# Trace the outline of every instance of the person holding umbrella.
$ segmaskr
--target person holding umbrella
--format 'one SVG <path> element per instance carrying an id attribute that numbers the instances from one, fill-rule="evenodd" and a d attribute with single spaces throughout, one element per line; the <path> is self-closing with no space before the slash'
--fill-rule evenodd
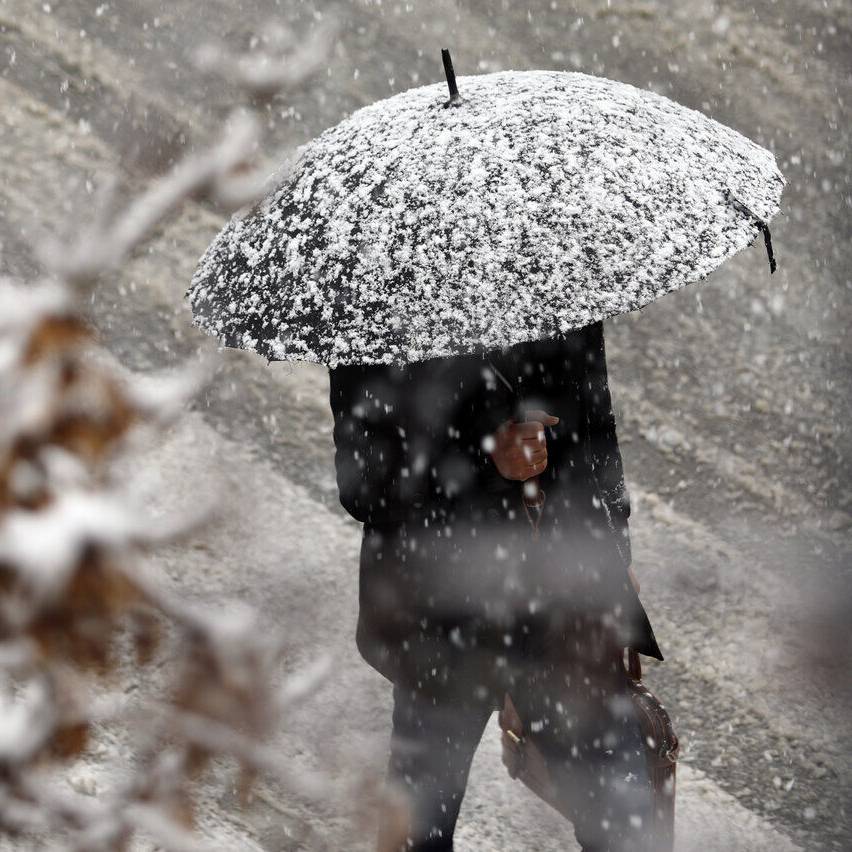
<path id="1" fill-rule="evenodd" d="M 407 791 L 410 807 L 400 835 L 388 817 L 380 833 L 381 849 L 449 850 L 473 752 L 492 711 L 512 703 L 531 743 L 538 745 L 584 850 L 661 849 L 649 835 L 650 795 L 638 725 L 626 692 L 621 653 L 625 647 L 663 659 L 630 575 L 629 511 L 607 382 L 602 320 L 643 307 L 661 296 L 703 278 L 762 234 L 774 270 L 768 223 L 778 210 L 784 182 L 772 154 L 729 128 L 652 92 L 585 74 L 547 71 L 501 72 L 462 78 L 461 94 L 445 51 L 449 100 L 437 85 L 416 88 L 363 108 L 300 149 L 287 178 L 247 214 L 235 216 L 203 255 L 189 290 L 196 323 L 228 345 L 253 350 L 272 360 L 308 360 L 329 366 L 339 493 L 345 509 L 363 524 L 357 644 L 366 660 L 393 682 L 394 708 L 390 774 Z"/>
<path id="2" fill-rule="evenodd" d="M 380 366 L 339 366 L 330 372 L 337 474 L 341 503 L 364 527 L 357 640 L 362 656 L 395 684 L 389 780 L 410 795 L 405 847 L 392 845 L 397 822 L 391 812 L 381 828 L 379 849 L 450 849 L 472 757 L 490 716 L 509 692 L 549 763 L 583 849 L 650 849 L 651 798 L 641 732 L 634 714 L 620 657 L 626 645 L 663 659 L 629 578 L 628 503 L 607 383 L 602 324 L 597 323 L 557 341 L 521 344 L 480 357 L 455 357 L 422 362 L 403 369 Z M 524 502 L 521 483 L 534 483 L 535 492 Z"/>

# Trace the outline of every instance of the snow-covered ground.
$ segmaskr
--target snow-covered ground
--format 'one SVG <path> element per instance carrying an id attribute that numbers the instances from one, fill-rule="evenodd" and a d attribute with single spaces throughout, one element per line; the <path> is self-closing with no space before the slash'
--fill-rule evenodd
<path id="1" fill-rule="evenodd" d="M 685 747 L 679 771 L 678 841 L 682 849 L 849 848 L 852 844 L 850 690 L 850 408 L 848 189 L 849 128 L 841 108 L 849 100 L 850 8 L 846 2 L 751 2 L 747 10 L 693 0 L 684 3 L 416 2 L 303 2 L 289 16 L 304 21 L 317 9 L 342 16 L 343 32 L 326 77 L 313 81 L 275 114 L 273 138 L 282 145 L 312 136 L 358 105 L 441 75 L 438 48 L 450 45 L 459 74 L 501 68 L 574 68 L 651 86 L 730 125 L 774 149 L 789 183 L 773 235 L 780 271 L 770 279 L 761 245 L 735 259 L 708 281 L 607 326 L 608 361 L 631 497 L 635 568 L 667 662 L 648 667 L 647 680 L 671 710 Z M 231 596 L 254 602 L 292 642 L 287 666 L 296 667 L 326 647 L 338 663 L 337 673 L 274 745 L 299 765 L 340 765 L 331 755 L 367 745 L 363 766 L 382 772 L 390 712 L 388 685 L 359 660 L 354 644 L 358 528 L 336 506 L 325 373 L 312 366 L 266 365 L 258 358 L 230 351 L 191 415 L 152 454 L 150 476 L 161 482 L 158 510 L 179 506 L 222 481 L 222 514 L 206 535 L 158 556 L 161 567 L 188 594 L 218 601 Z M 239 40 L 277 4 L 261 0 L 245 8 L 209 2 L 202 17 L 191 0 L 46 4 L 0 0 L 0 273 L 28 274 L 36 268 L 28 242 L 85 216 L 90 182 L 136 151 L 126 175 L 138 181 L 146 164 L 179 149 L 180 134 L 204 136 L 231 95 L 206 85 L 185 63 L 186 48 L 211 35 Z M 92 314 L 114 354 L 135 370 L 176 363 L 198 344 L 181 299 L 198 257 L 222 223 L 211 211 L 190 206 L 93 299 Z M 512 850 L 564 848 L 571 831 L 506 777 L 499 762 L 496 722 L 478 754 L 459 826 L 460 848 Z M 269 784 L 247 813 L 215 782 L 205 798 L 203 826 L 227 848 L 296 849 L 285 827 L 308 814 L 342 839 L 346 822 L 336 809 L 295 799 Z M 101 784 L 112 759 L 127 747 L 105 734 L 101 747 L 79 773 L 80 788 Z"/>

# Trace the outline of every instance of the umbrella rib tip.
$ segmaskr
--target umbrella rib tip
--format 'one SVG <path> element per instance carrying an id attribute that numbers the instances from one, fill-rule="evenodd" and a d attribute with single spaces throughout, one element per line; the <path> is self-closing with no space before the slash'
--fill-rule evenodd
<path id="1" fill-rule="evenodd" d="M 763 235 L 771 274 L 776 271 L 777 265 L 774 255 L 768 223 L 756 214 L 745 204 L 737 198 L 733 194 L 730 190 L 726 189 L 724 193 L 727 200 L 738 210 L 753 220 Z"/>

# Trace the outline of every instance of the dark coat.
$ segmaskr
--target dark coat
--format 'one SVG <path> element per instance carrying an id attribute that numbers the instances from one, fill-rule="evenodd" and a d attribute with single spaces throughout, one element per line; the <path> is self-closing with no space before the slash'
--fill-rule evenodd
<path id="1" fill-rule="evenodd" d="M 486 354 L 434 359 L 405 366 L 343 366 L 330 370 L 330 399 L 334 417 L 335 460 L 341 503 L 364 527 L 360 566 L 360 604 L 357 643 L 363 658 L 393 682 L 448 684 L 461 678 L 475 684 L 484 667 L 505 665 L 508 660 L 534 652 L 536 636 L 543 624 L 585 623 L 590 613 L 615 629 L 619 643 L 662 660 L 650 623 L 626 572 L 630 562 L 629 509 L 607 380 L 602 322 L 555 340 L 520 344 Z M 536 540 L 521 500 L 521 483 L 502 478 L 482 444 L 507 418 L 521 418 L 524 408 L 541 408 L 561 419 L 547 430 L 548 467 L 539 480 L 547 496 Z"/>

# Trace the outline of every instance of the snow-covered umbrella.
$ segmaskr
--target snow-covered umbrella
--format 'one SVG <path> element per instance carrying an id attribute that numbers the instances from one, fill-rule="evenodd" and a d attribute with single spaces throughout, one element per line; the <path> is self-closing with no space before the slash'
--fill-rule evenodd
<path id="1" fill-rule="evenodd" d="M 250 211 L 231 219 L 203 255 L 188 292 L 196 323 L 227 345 L 253 350 L 272 360 L 306 360 L 328 364 L 401 364 L 435 357 L 470 353 L 558 335 L 608 317 L 641 308 L 661 296 L 703 278 L 762 234 L 774 272 L 768 224 L 778 209 L 784 181 L 771 152 L 711 118 L 650 91 L 587 74 L 549 71 L 501 72 L 455 79 L 447 51 L 443 53 L 451 99 L 439 83 L 415 88 L 363 108 L 300 148 L 287 178 Z"/>

